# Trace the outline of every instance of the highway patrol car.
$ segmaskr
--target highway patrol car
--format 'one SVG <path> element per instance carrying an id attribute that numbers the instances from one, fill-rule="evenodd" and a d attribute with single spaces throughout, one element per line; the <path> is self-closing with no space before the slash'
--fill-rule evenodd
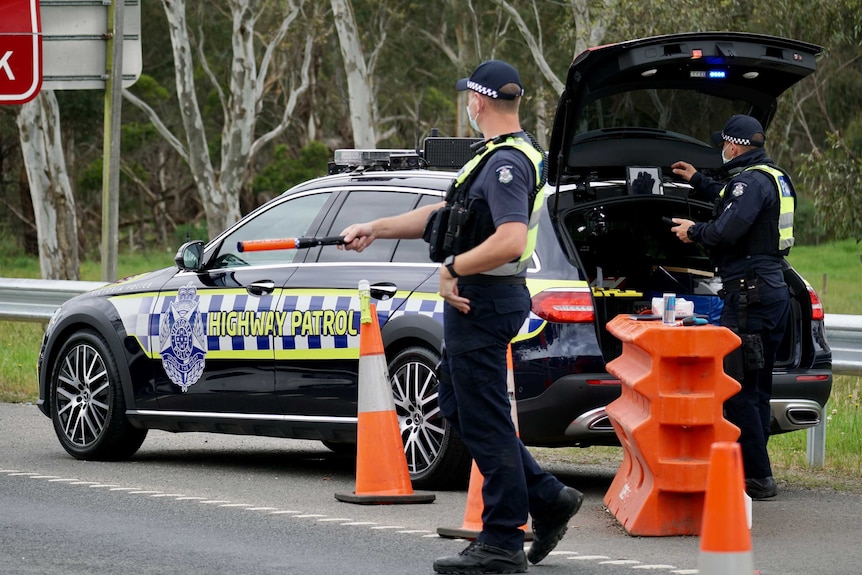
<path id="1" fill-rule="evenodd" d="M 257 209 L 207 244 L 193 241 L 179 248 L 175 266 L 126 279 L 70 300 L 58 309 L 47 328 L 39 359 L 40 409 L 51 418 L 61 445 L 77 459 L 115 460 L 133 456 L 150 429 L 245 434 L 320 440 L 334 450 L 351 451 L 356 440 L 359 318 L 358 282 L 369 280 L 376 303 L 408 465 L 417 488 L 463 486 L 469 473 L 469 455 L 438 411 L 436 369 L 442 337 L 442 301 L 437 295 L 438 269 L 422 240 L 378 240 L 360 254 L 322 245 L 303 250 L 239 251 L 239 241 L 336 235 L 350 223 L 396 214 L 441 200 L 455 171 L 431 169 L 429 165 L 457 168 L 464 160 L 462 140 L 428 139 L 423 151 L 340 151 L 328 175 L 297 186 Z M 720 167 L 719 151 L 709 146 L 708 128 L 721 124 L 732 112 L 751 113 L 767 126 L 779 94 L 814 69 L 815 45 L 748 34 L 704 33 L 646 39 L 590 50 L 573 63 L 557 116 L 550 153 L 550 174 L 535 252 L 527 273 L 534 306 L 512 346 L 520 437 L 530 446 L 614 445 L 617 440 L 603 408 L 620 394 L 620 384 L 604 368 L 622 349 L 604 327 L 616 314 L 649 311 L 652 297 L 668 290 L 694 302 L 696 311 L 715 318 L 719 280 L 698 246 L 679 243 L 660 218 L 677 214 L 705 221 L 713 208 L 670 172 L 670 164 L 683 158 L 708 171 Z M 773 409 L 775 432 L 801 429 L 818 423 L 831 388 L 831 354 L 824 338 L 822 307 L 814 291 L 789 266 L 785 273 L 794 293 L 793 315 L 776 367 Z M 691 117 L 681 118 L 661 112 L 689 96 Z"/>

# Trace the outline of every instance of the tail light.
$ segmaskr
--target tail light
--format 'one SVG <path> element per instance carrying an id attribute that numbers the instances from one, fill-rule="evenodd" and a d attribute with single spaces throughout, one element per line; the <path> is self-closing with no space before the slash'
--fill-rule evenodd
<path id="1" fill-rule="evenodd" d="M 812 309 L 811 321 L 820 321 L 824 320 L 824 311 L 822 302 L 814 288 L 808 285 L 807 288 Z"/>
<path id="2" fill-rule="evenodd" d="M 550 288 L 539 293 L 532 298 L 532 312 L 546 321 L 561 323 L 591 323 L 595 321 L 595 312 L 591 292 L 588 288 L 579 289 L 561 288 Z"/>

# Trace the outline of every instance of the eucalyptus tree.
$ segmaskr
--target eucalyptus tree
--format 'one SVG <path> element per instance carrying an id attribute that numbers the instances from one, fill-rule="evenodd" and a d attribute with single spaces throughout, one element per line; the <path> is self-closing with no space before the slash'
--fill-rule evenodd
<path id="1" fill-rule="evenodd" d="M 249 177 L 249 166 L 255 154 L 282 134 L 291 125 L 297 104 L 310 85 L 309 73 L 315 29 L 305 18 L 303 11 L 307 0 L 222 0 L 206 3 L 206 9 L 225 16 L 231 21 L 229 74 L 226 81 L 221 79 L 221 70 L 211 68 L 203 27 L 199 26 L 193 42 L 186 0 L 161 0 L 169 26 L 175 73 L 177 103 L 181 118 L 182 134 L 178 135 L 147 102 L 136 96 L 132 90 L 124 90 L 124 97 L 145 113 L 159 132 L 188 165 L 204 208 L 210 237 L 236 221 L 241 215 L 239 196 Z M 218 101 L 221 116 L 220 147 L 216 162 L 206 131 L 207 118 L 203 116 L 199 100 L 198 71 L 210 83 Z M 258 134 L 256 129 L 264 104 L 277 99 L 281 108 L 278 122 L 264 133 Z M 283 57 L 290 39 L 300 62 Z M 267 98 L 274 92 L 278 92 L 278 98 Z"/>
<path id="2" fill-rule="evenodd" d="M 58 279 L 79 280 L 79 265 L 78 232 L 74 197 L 68 176 L 61 137 L 59 108 L 55 94 L 50 90 L 43 90 L 32 100 L 22 105 L 17 116 L 20 144 L 29 184 L 37 233 L 41 277 L 45 279 Z"/>

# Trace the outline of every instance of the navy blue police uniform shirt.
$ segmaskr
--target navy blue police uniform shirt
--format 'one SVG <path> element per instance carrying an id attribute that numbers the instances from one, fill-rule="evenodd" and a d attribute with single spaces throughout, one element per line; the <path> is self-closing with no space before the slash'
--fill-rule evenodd
<path id="1" fill-rule="evenodd" d="M 469 191 L 468 199 L 479 198 L 487 204 L 495 227 L 511 222 L 518 222 L 528 225 L 531 207 L 529 203 L 529 192 L 535 188 L 535 169 L 532 163 L 523 152 L 510 147 L 503 147 L 494 152 L 481 170 Z M 526 269 L 515 275 L 526 276 Z M 521 133 L 521 137 L 528 141 L 526 134 Z"/>

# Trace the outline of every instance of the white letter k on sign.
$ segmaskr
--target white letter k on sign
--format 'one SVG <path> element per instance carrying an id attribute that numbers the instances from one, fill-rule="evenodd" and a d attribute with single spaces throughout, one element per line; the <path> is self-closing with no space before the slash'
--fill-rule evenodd
<path id="1" fill-rule="evenodd" d="M 11 67 L 8 62 L 14 51 L 7 51 L 0 59 L 0 70 L 4 70 L 7 76 L 10 81 L 15 81 L 15 76 Z"/>

